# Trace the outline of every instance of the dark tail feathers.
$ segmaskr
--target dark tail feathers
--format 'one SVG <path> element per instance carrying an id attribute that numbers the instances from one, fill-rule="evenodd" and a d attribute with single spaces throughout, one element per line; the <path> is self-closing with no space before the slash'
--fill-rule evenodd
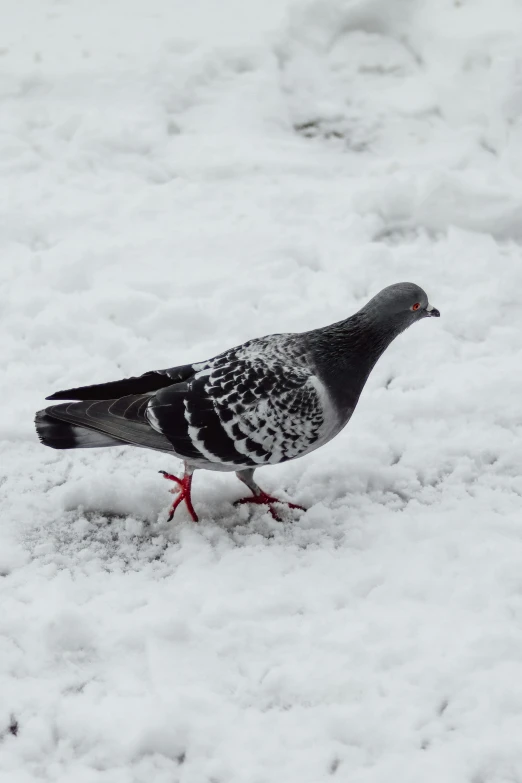
<path id="1" fill-rule="evenodd" d="M 101 433 L 54 418 L 45 410 L 40 410 L 35 417 L 35 425 L 39 439 L 45 445 L 55 449 L 95 448 L 108 446 L 123 445 L 121 442 Z"/>

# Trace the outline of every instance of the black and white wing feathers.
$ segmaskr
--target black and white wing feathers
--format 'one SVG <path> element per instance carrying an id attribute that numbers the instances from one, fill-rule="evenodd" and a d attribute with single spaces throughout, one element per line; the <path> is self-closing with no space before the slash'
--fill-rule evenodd
<path id="1" fill-rule="evenodd" d="M 279 463 L 304 454 L 328 440 L 337 430 L 337 419 L 321 383 L 310 366 L 303 348 L 293 336 L 277 335 L 252 341 L 221 354 L 200 367 L 188 381 L 158 390 L 150 399 L 146 412 L 151 425 L 171 442 L 176 453 L 197 465 L 221 469 Z"/>

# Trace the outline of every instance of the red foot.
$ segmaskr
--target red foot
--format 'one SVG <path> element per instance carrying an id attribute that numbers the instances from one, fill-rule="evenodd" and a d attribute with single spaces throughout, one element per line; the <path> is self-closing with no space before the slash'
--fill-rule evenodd
<path id="1" fill-rule="evenodd" d="M 250 503 L 269 506 L 269 510 L 274 520 L 278 521 L 282 521 L 272 506 L 275 503 L 285 505 L 290 508 L 305 511 L 305 508 L 299 505 L 289 502 L 280 500 L 271 496 L 264 492 L 260 494 L 240 499 L 233 504 L 238 505 Z"/>
<path id="2" fill-rule="evenodd" d="M 185 501 L 188 511 L 193 521 L 195 522 L 199 521 L 196 513 L 193 507 L 191 499 L 191 492 L 192 474 L 186 475 L 182 478 L 175 476 L 164 471 L 158 471 L 167 479 L 175 482 L 178 486 L 169 491 L 173 494 L 178 494 L 171 507 L 168 519 L 169 523 L 173 519 L 175 511 L 182 501 Z"/>

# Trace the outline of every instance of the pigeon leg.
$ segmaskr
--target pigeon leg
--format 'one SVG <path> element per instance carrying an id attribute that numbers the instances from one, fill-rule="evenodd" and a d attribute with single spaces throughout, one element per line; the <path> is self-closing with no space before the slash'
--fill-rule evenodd
<path id="1" fill-rule="evenodd" d="M 268 505 L 272 517 L 277 521 L 282 521 L 273 507 L 274 503 L 283 504 L 292 509 L 306 510 L 304 507 L 290 502 L 280 500 L 264 492 L 256 483 L 253 478 L 254 469 L 247 469 L 236 472 L 236 476 L 252 491 L 254 497 L 248 497 L 240 499 L 233 504 L 238 505 L 250 503 L 262 505 Z"/>
<path id="2" fill-rule="evenodd" d="M 189 514 L 194 522 L 200 521 L 193 507 L 191 499 L 191 487 L 193 474 L 193 470 L 185 462 L 184 469 L 184 476 L 180 478 L 164 471 L 158 471 L 167 479 L 173 481 L 178 485 L 171 490 L 171 494 L 178 494 L 171 507 L 168 519 L 169 523 L 173 518 L 176 510 L 182 501 L 185 501 Z"/>

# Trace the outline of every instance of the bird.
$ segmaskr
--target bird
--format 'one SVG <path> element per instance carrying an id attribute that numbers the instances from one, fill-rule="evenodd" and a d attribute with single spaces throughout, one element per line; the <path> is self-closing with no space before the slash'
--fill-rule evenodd
<path id="1" fill-rule="evenodd" d="M 409 326 L 427 317 L 439 317 L 441 312 L 431 305 L 424 290 L 414 283 L 402 282 L 385 287 L 354 314 L 330 325 L 299 333 L 274 334 L 249 340 L 208 360 L 147 372 L 143 375 L 56 392 L 45 399 L 69 401 L 40 410 L 34 419 L 40 442 L 54 449 L 93 448 L 130 445 L 170 454 L 185 463 L 182 476 L 160 470 L 164 478 L 174 483 L 172 491 L 176 496 L 169 511 L 169 522 L 183 500 L 193 522 L 199 521 L 192 502 L 192 481 L 195 470 L 233 471 L 253 494 L 235 503 L 266 505 L 273 518 L 280 521 L 278 507 L 281 503 L 292 509 L 305 509 L 297 504 L 279 500 L 261 489 L 253 477 L 258 467 L 278 464 L 304 456 L 332 440 L 349 422 L 371 371 L 390 343 Z"/>

